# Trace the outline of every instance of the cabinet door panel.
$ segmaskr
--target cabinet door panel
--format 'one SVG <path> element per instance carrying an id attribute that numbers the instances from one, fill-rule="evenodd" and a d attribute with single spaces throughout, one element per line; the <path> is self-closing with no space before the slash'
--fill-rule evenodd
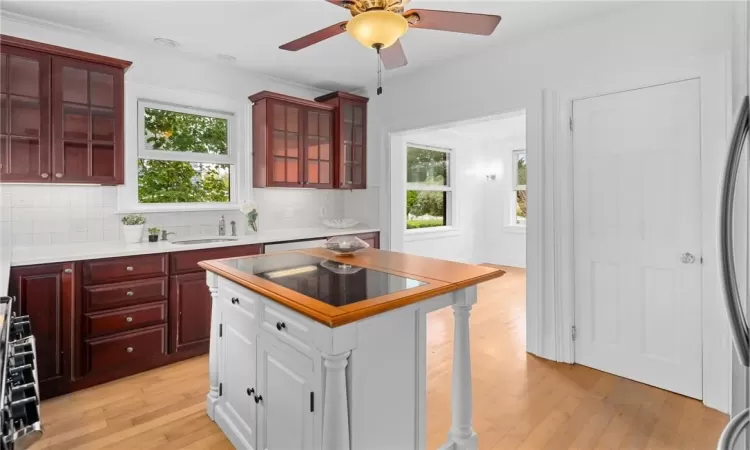
<path id="1" fill-rule="evenodd" d="M 102 65 L 53 56 L 52 61 L 53 87 L 52 116 L 54 135 L 52 141 L 53 181 L 58 182 L 113 184 L 123 183 L 123 149 L 123 75 L 121 70 Z"/>
<path id="2" fill-rule="evenodd" d="M 259 412 L 258 428 L 259 448 L 270 450 L 299 449 L 304 450 L 313 448 L 313 431 L 315 414 L 311 409 L 311 392 L 315 391 L 313 362 L 307 356 L 263 333 L 258 338 L 258 389 L 263 398 Z"/>
<path id="3" fill-rule="evenodd" d="M 268 157 L 272 159 L 268 169 L 269 186 L 299 186 L 303 181 L 302 150 L 302 108 L 296 105 L 273 100 L 269 109 L 270 116 L 268 120 L 269 128 L 270 151 Z"/>
<path id="4" fill-rule="evenodd" d="M 257 395 L 256 378 L 256 328 L 253 316 L 241 308 L 232 308 L 231 312 L 222 311 L 222 329 L 219 380 L 222 386 L 222 395 L 220 399 L 220 405 L 237 429 L 241 438 L 252 448 L 256 448 L 256 405 L 253 394 Z"/>
<path id="5" fill-rule="evenodd" d="M 306 113 L 306 123 L 304 141 L 304 145 L 305 153 L 304 158 L 305 164 L 305 175 L 304 184 L 309 187 L 325 188 L 334 186 L 331 181 L 333 177 L 332 168 L 330 164 L 330 145 L 332 132 L 332 115 L 329 111 L 321 110 L 308 109 Z"/>
<path id="6" fill-rule="evenodd" d="M 0 91 L 0 181 L 21 181 L 44 182 L 50 180 L 49 75 L 49 58 L 43 54 L 7 46 L 0 48 L 3 62 L 0 72 L 1 84 Z"/>
<path id="7" fill-rule="evenodd" d="M 9 293 L 16 298 L 15 311 L 21 315 L 28 315 L 31 323 L 31 330 L 36 339 L 37 355 L 36 361 L 41 394 L 45 398 L 58 394 L 65 384 L 71 381 L 70 371 L 72 358 L 71 338 L 73 305 L 75 296 L 75 267 L 73 263 L 66 263 L 12 268 L 10 278 Z"/>
<path id="8" fill-rule="evenodd" d="M 338 185 L 342 188 L 353 189 L 366 187 L 366 103 L 358 102 L 342 99 L 339 105 L 340 111 L 339 140 Z"/>
<path id="9" fill-rule="evenodd" d="M 211 312 L 212 300 L 207 286 L 205 273 L 197 273 L 172 276 L 170 288 L 170 324 L 171 328 L 170 345 L 171 351 L 202 350 L 207 351 L 210 338 Z"/>

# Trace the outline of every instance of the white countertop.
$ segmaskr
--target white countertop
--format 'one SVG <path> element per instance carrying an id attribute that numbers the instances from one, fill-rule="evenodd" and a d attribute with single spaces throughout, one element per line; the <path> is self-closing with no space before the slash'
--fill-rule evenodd
<path id="1" fill-rule="evenodd" d="M 7 266 L 18 266 L 125 256 L 168 252 L 185 251 L 262 243 L 267 243 L 322 238 L 331 236 L 375 232 L 380 231 L 374 228 L 356 227 L 345 229 L 321 228 L 294 229 L 270 231 L 262 231 L 248 236 L 237 236 L 236 240 L 221 242 L 181 245 L 172 243 L 168 241 L 160 241 L 156 243 L 143 242 L 138 244 L 127 244 L 120 242 L 107 242 L 55 245 L 31 247 L 16 247 L 12 249 L 12 255 L 8 258 L 0 258 L 0 288 L 7 284 L 8 274 Z M 194 236 L 192 237 L 173 237 L 174 240 L 219 238 L 216 236 Z M 4 294 L 6 290 L 0 289 L 0 295 Z M 221 238 L 231 238 L 231 236 L 224 236 Z"/>

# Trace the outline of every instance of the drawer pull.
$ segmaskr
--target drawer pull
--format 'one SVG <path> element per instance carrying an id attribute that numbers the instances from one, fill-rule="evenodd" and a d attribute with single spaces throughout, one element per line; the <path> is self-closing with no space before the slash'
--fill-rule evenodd
<path id="1" fill-rule="evenodd" d="M 132 353 L 134 349 L 132 348 L 134 347 L 127 347 L 126 350 L 128 353 Z"/>
<path id="2" fill-rule="evenodd" d="M 126 294 L 128 297 L 132 297 L 134 294 L 134 292 L 132 291 L 127 291 Z"/>
<path id="3" fill-rule="evenodd" d="M 127 316 L 125 319 L 127 323 L 131 323 L 133 320 L 134 319 L 130 316 Z"/>
<path id="4" fill-rule="evenodd" d="M 276 325 L 276 327 L 278 331 L 282 331 L 282 330 L 286 329 L 286 326 L 284 322 L 277 322 Z"/>
<path id="5" fill-rule="evenodd" d="M 131 272 L 134 270 L 133 266 L 127 266 L 126 269 L 126 271 Z"/>
<path id="6" fill-rule="evenodd" d="M 239 298 L 235 297 L 232 297 L 231 300 L 232 304 L 239 304 Z"/>

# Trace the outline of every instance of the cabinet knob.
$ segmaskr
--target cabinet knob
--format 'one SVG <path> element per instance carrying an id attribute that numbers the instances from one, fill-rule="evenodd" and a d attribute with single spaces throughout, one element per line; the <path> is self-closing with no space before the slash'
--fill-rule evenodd
<path id="1" fill-rule="evenodd" d="M 236 297 L 232 297 L 231 300 L 232 304 L 239 304 L 239 299 Z"/>
<path id="2" fill-rule="evenodd" d="M 252 397 L 255 392 L 254 388 L 248 388 L 247 391 L 247 395 Z"/>
<path id="3" fill-rule="evenodd" d="M 134 349 L 132 348 L 134 347 L 127 347 L 126 350 L 128 353 L 132 353 Z"/>
<path id="4" fill-rule="evenodd" d="M 277 330 L 282 331 L 280 330 L 286 329 L 286 326 L 284 322 L 277 322 L 276 326 Z"/>
<path id="5" fill-rule="evenodd" d="M 72 269 L 68 268 L 66 269 L 64 269 L 64 273 L 69 274 L 70 274 L 74 271 Z"/>
<path id="6" fill-rule="evenodd" d="M 127 291 L 126 294 L 126 296 L 132 297 L 134 294 L 134 292 L 132 291 Z"/>
<path id="7" fill-rule="evenodd" d="M 131 266 L 127 266 L 126 269 L 126 271 L 131 272 L 135 269 Z"/>
<path id="8" fill-rule="evenodd" d="M 63 176 L 63 174 L 61 173 L 55 173 L 55 177 L 58 178 L 62 178 Z"/>
<path id="9" fill-rule="evenodd" d="M 127 323 L 131 323 L 133 320 L 134 319 L 130 316 L 127 316 L 125 320 L 126 320 Z"/>
<path id="10" fill-rule="evenodd" d="M 263 399 L 262 396 L 256 396 L 255 395 L 254 400 L 256 404 L 261 403 L 262 403 Z"/>
<path id="11" fill-rule="evenodd" d="M 49 174 L 47 173 L 42 173 L 41 176 L 42 178 L 47 179 L 49 176 Z"/>

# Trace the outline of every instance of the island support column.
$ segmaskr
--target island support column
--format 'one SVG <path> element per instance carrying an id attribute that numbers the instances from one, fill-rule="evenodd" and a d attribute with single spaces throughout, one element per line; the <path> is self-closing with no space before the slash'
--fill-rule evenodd
<path id="1" fill-rule="evenodd" d="M 206 412 L 210 419 L 215 421 L 214 414 L 216 405 L 219 399 L 219 385 L 218 376 L 219 334 L 220 308 L 218 282 L 219 278 L 216 274 L 207 271 L 207 282 L 212 300 L 211 311 L 210 339 L 209 356 L 209 391 L 206 402 Z"/>
<path id="2" fill-rule="evenodd" d="M 473 428 L 472 419 L 473 402 L 472 397 L 472 386 L 469 319 L 472 306 L 477 300 L 477 291 L 475 285 L 453 293 L 454 297 L 452 308 L 454 312 L 454 348 L 452 372 L 452 423 L 447 442 L 443 449 L 458 450 L 477 450 L 477 436 Z"/>
<path id="3" fill-rule="evenodd" d="M 347 352 L 335 355 L 322 354 L 325 371 L 325 384 L 323 418 L 323 448 L 327 450 L 350 450 L 349 420 L 346 375 L 346 368 L 348 364 L 348 358 L 351 352 Z"/>

